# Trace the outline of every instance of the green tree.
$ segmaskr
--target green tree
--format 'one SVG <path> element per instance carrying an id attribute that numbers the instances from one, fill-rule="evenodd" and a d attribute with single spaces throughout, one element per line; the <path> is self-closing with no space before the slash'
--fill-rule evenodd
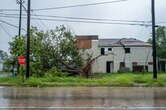
<path id="1" fill-rule="evenodd" d="M 9 66 L 11 65 L 6 65 L 6 63 L 4 63 L 8 60 L 8 56 L 7 52 L 5 52 L 2 50 L 0 50 L 0 63 L 3 63 L 3 71 L 10 71 Z"/>
<path id="2" fill-rule="evenodd" d="M 31 32 L 31 39 L 30 43 L 31 43 L 30 47 L 31 69 L 31 75 L 40 76 L 44 76 L 44 73 L 55 66 L 60 70 L 63 71 L 63 70 L 68 71 L 72 70 L 74 68 L 80 68 L 82 64 L 82 59 L 78 49 L 75 44 L 76 44 L 76 40 L 74 35 L 70 32 L 70 30 L 65 28 L 64 26 L 59 26 L 61 27 L 56 27 L 56 29 L 45 32 L 41 31 L 34 27 L 32 27 Z M 25 51 L 26 53 L 26 36 L 18 36 L 14 37 L 12 42 L 8 43 L 10 44 L 10 52 L 12 56 L 24 56 L 26 55 Z"/>
<path id="3" fill-rule="evenodd" d="M 166 27 L 162 26 L 163 27 L 159 27 L 156 32 L 157 44 L 157 55 L 161 58 L 166 58 Z"/>
<path id="4" fill-rule="evenodd" d="M 8 56 L 7 52 L 5 52 L 2 50 L 0 50 L 0 59 L 2 60 L 6 60 L 4 59 L 8 58 Z"/>
<path id="5" fill-rule="evenodd" d="M 165 26 L 161 26 L 157 28 L 156 31 L 156 37 L 157 51 L 157 56 L 161 58 L 166 58 L 166 27 Z M 149 39 L 148 42 L 151 43 L 152 43 L 152 39 Z"/>

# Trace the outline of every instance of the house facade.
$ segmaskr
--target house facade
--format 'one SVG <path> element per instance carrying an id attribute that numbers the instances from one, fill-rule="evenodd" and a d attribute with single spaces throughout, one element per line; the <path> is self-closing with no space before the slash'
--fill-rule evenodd
<path id="1" fill-rule="evenodd" d="M 91 71 L 94 73 L 111 73 L 120 71 L 133 72 L 140 72 L 144 71 L 148 72 L 152 72 L 153 69 L 152 48 L 151 44 L 132 38 L 112 39 L 98 39 L 98 36 L 77 36 L 78 46 L 78 47 L 83 49 L 85 50 L 84 52 L 89 54 L 93 56 L 91 57 L 94 58 L 98 56 L 100 56 L 101 57 L 97 58 L 91 66 Z M 83 56 L 86 57 L 86 56 L 87 55 Z"/>
<path id="2" fill-rule="evenodd" d="M 3 71 L 3 61 L 0 57 L 0 71 Z"/>

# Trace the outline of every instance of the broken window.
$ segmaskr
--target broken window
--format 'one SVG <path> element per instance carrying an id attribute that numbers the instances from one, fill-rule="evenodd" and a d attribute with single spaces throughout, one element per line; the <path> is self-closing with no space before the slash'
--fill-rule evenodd
<path id="1" fill-rule="evenodd" d="M 112 51 L 112 48 L 108 48 L 108 51 Z"/>
<path id="2" fill-rule="evenodd" d="M 101 48 L 101 55 L 105 55 L 105 48 Z"/>
<path id="3" fill-rule="evenodd" d="M 131 52 L 130 48 L 125 48 L 125 53 L 130 53 Z"/>

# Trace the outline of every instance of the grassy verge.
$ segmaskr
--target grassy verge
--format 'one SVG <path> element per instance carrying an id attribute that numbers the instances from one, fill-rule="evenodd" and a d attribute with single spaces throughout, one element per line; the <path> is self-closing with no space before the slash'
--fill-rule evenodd
<path id="1" fill-rule="evenodd" d="M 156 80 L 152 78 L 152 74 L 148 73 L 144 74 L 136 74 L 128 73 L 125 73 L 121 74 L 99 74 L 95 75 L 95 78 L 85 79 L 87 78 L 73 77 L 54 77 L 38 78 L 32 77 L 27 80 L 26 80 L 23 82 L 21 77 L 6 77 L 0 78 L 0 86 L 18 86 L 37 87 L 46 87 L 65 86 L 83 86 L 92 87 L 105 86 L 112 87 L 116 86 L 121 87 L 133 87 L 138 86 L 151 87 L 155 86 L 164 87 L 166 86 L 166 73 L 161 73 L 158 75 L 158 79 Z"/>
<path id="2" fill-rule="evenodd" d="M 0 70 L 0 74 L 8 74 L 12 72 L 1 72 Z"/>

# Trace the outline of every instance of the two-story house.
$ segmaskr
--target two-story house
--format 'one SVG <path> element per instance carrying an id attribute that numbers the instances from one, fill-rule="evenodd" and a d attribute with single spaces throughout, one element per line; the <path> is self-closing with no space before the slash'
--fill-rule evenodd
<path id="1" fill-rule="evenodd" d="M 152 48 L 151 44 L 145 42 L 134 38 L 130 38 L 114 39 L 98 39 L 98 36 L 94 35 L 95 36 L 89 35 L 91 36 L 77 36 L 77 43 L 78 47 L 85 50 L 84 52 L 89 53 L 94 58 L 100 55 L 103 55 L 100 57 L 92 64 L 91 69 L 93 73 L 109 73 L 121 71 L 140 71 L 138 72 L 145 71 L 150 72 L 153 70 L 152 53 Z"/>

